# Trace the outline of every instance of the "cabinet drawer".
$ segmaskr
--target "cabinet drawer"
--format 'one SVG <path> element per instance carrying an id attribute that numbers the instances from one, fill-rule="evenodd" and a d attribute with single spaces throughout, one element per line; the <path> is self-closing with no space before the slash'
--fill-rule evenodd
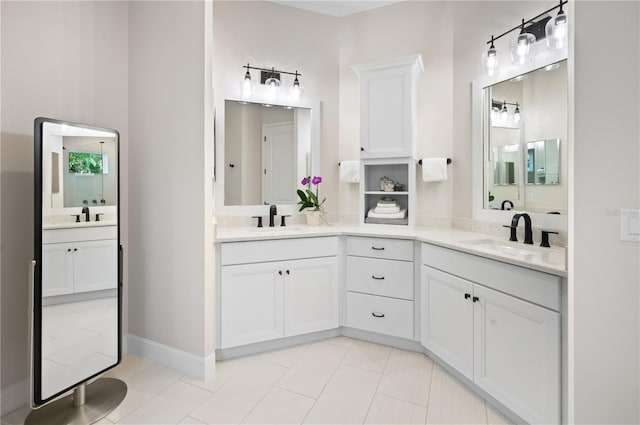
<path id="1" fill-rule="evenodd" d="M 221 265 L 243 264 L 276 261 L 333 256 L 338 255 L 338 237 L 333 236 L 331 237 L 320 237 L 293 239 L 238 242 L 221 243 Z"/>
<path id="2" fill-rule="evenodd" d="M 367 258 L 352 256 L 347 256 L 347 290 L 352 291 L 404 299 L 413 301 L 414 295 L 413 272 L 413 262 Z"/>
<path id="3" fill-rule="evenodd" d="M 396 260 L 409 261 L 413 261 L 413 240 L 406 240 L 379 238 L 358 237 L 347 237 L 347 255 Z"/>
<path id="4" fill-rule="evenodd" d="M 543 306 L 559 312 L 561 308 L 561 281 L 560 277 L 497 261 L 488 259 L 482 257 L 428 244 L 422 244 L 422 264 L 432 267 L 463 278 Z"/>
<path id="5" fill-rule="evenodd" d="M 89 226 L 85 227 L 56 229 L 46 229 L 42 231 L 42 244 L 53 243 L 63 243 L 94 240 L 98 240 L 117 239 L 118 235 L 118 230 L 117 226 Z"/>
<path id="6" fill-rule="evenodd" d="M 413 339 L 413 302 L 359 293 L 347 292 L 347 326 L 368 331 L 409 339 Z"/>

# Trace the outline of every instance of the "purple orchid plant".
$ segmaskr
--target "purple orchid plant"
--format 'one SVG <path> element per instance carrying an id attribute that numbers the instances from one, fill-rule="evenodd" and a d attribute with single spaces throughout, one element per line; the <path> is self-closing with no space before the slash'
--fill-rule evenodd
<path id="1" fill-rule="evenodd" d="M 306 186 L 306 190 L 297 189 L 297 193 L 300 199 L 298 203 L 300 206 L 299 212 L 307 208 L 311 208 L 315 210 L 321 210 L 321 207 L 326 200 L 326 196 L 320 203 L 319 198 L 319 185 L 322 181 L 322 176 L 316 176 L 312 177 L 308 176 L 303 178 L 301 182 L 302 186 Z M 315 185 L 315 194 L 311 189 L 311 185 Z"/>

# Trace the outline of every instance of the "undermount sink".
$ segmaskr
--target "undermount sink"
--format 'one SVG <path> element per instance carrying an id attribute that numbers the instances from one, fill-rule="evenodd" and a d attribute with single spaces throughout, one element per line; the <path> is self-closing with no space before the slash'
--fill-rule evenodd
<path id="1" fill-rule="evenodd" d="M 490 239 L 480 239 L 476 240 L 464 241 L 463 243 L 482 249 L 497 252 L 504 255 L 525 259 L 528 259 L 534 256 L 542 256 L 549 253 L 549 248 L 543 248 L 533 245 L 527 245 L 520 243 Z"/>

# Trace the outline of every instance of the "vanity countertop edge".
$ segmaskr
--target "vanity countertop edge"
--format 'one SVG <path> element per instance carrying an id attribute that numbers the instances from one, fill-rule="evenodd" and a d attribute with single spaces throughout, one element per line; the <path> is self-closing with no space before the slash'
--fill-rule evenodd
<path id="1" fill-rule="evenodd" d="M 319 226 L 293 225 L 283 229 L 279 227 L 261 229 L 250 227 L 225 227 L 217 226 L 216 237 L 216 243 L 239 242 L 315 237 L 332 236 L 349 236 L 389 238 L 414 240 L 447 248 L 466 253 L 562 277 L 567 277 L 566 257 L 566 248 L 560 247 L 545 248 L 546 257 L 554 259 L 551 261 L 537 256 L 527 259 L 515 258 L 495 252 L 486 250 L 469 243 L 474 241 L 489 240 L 500 242 L 507 241 L 495 236 L 449 228 L 437 228 L 417 227 L 412 229 L 378 228 L 366 226 L 357 226 L 337 225 Z M 523 244 L 523 248 L 529 247 Z"/>

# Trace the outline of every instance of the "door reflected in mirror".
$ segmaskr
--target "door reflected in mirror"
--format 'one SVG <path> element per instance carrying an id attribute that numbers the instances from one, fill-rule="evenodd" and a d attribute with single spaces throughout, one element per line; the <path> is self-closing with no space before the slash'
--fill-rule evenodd
<path id="1" fill-rule="evenodd" d="M 311 109 L 226 100 L 225 105 L 224 170 L 225 205 L 296 204 L 297 200 L 296 190 L 302 178 L 311 174 Z"/>
<path id="2" fill-rule="evenodd" d="M 568 203 L 566 145 L 562 140 L 567 140 L 567 110 L 568 100 L 567 69 L 566 60 L 484 88 L 483 118 L 485 131 L 484 144 L 484 209 L 500 209 L 503 201 L 512 201 L 515 209 L 538 213 L 557 212 L 566 215 Z"/>

